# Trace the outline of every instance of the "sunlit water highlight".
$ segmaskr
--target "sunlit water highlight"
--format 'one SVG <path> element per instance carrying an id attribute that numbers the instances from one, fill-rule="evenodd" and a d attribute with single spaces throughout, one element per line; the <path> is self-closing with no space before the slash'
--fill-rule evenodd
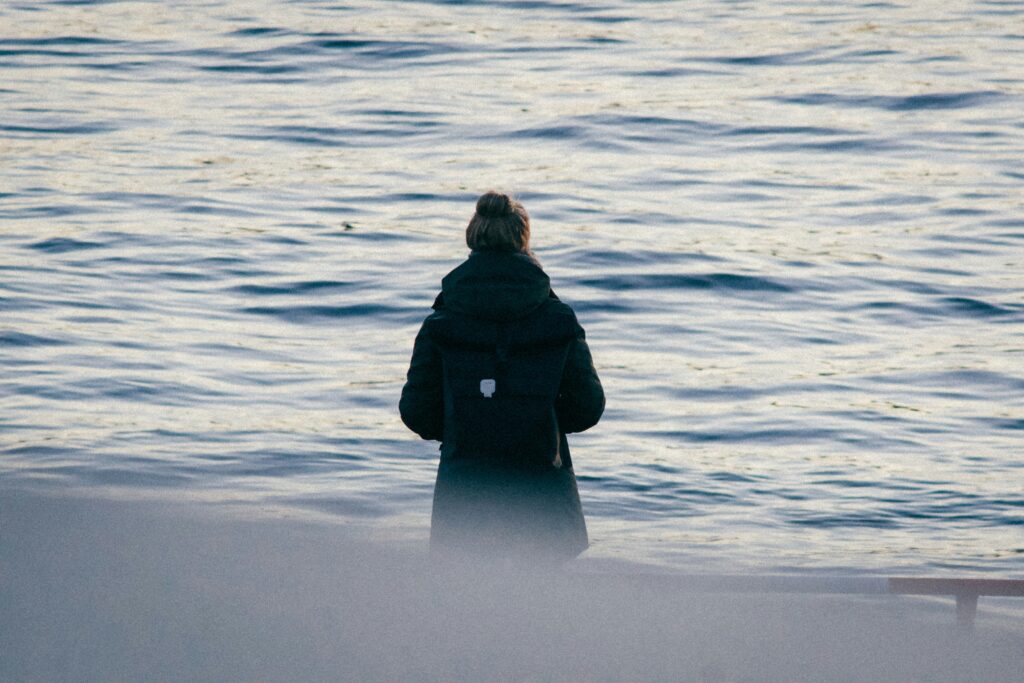
<path id="1" fill-rule="evenodd" d="M 414 335 L 445 273 L 466 255 L 460 236 L 477 194 L 492 187 L 517 192 L 533 216 L 536 253 L 585 326 L 610 402 L 602 424 L 572 441 L 593 554 L 700 569 L 1020 572 L 1024 553 L 1024 336 L 1024 124 L 1024 9 L 1016 3 L 610 2 L 407 2 L 5 3 L 0 18 L 0 479 L 12 483 L 123 497 L 186 498 L 278 514 L 325 516 L 418 543 L 425 539 L 437 449 L 405 431 L 395 409 Z"/>

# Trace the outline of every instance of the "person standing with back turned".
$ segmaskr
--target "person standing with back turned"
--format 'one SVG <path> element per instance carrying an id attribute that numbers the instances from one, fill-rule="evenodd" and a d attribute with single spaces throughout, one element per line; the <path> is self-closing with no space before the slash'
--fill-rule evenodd
<path id="1" fill-rule="evenodd" d="M 504 194 L 489 192 L 480 197 L 465 234 L 471 252 L 467 260 L 442 279 L 442 289 L 417 336 L 399 407 L 403 423 L 424 439 L 441 441 L 441 454 L 434 494 L 431 531 L 431 552 L 488 559 L 564 561 L 573 558 L 588 547 L 588 537 L 565 433 L 584 431 L 599 422 L 606 401 L 582 330 L 571 308 L 556 297 L 541 266 L 529 250 L 530 222 L 523 205 Z"/>

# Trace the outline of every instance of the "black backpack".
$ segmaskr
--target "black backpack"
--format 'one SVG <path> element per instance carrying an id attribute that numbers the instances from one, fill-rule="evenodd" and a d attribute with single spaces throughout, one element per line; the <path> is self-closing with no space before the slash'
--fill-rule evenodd
<path id="1" fill-rule="evenodd" d="M 562 466 L 559 443 L 561 438 L 555 406 L 570 345 L 575 337 L 575 321 L 566 317 L 545 315 L 543 309 L 523 321 L 500 322 L 479 320 L 457 315 L 446 315 L 447 323 L 434 336 L 442 355 L 444 375 L 444 453 L 453 461 L 473 462 L 491 467 L 527 470 L 548 470 Z"/>

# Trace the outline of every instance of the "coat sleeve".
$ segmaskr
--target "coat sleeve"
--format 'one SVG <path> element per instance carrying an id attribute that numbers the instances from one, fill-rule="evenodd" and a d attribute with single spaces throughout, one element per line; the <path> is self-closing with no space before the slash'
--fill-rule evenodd
<path id="1" fill-rule="evenodd" d="M 605 405 L 605 397 L 601 383 L 594 367 L 590 351 L 582 328 L 577 326 L 577 335 L 570 346 L 556 404 L 556 410 L 561 428 L 565 433 L 581 432 L 595 425 L 603 413 Z"/>
<path id="2" fill-rule="evenodd" d="M 442 441 L 444 423 L 443 371 L 440 351 L 431 339 L 424 324 L 416 338 L 406 382 L 402 390 L 399 406 L 400 415 L 404 424 L 423 439 Z"/>

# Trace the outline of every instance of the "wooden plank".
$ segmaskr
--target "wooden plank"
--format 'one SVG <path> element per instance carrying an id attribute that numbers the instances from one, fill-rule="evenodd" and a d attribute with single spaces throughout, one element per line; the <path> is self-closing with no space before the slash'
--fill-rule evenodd
<path id="1" fill-rule="evenodd" d="M 584 571 L 578 573 L 592 580 L 606 580 L 631 583 L 658 590 L 717 593 L 785 593 L 822 594 L 890 594 L 948 596 L 956 599 L 957 623 L 966 630 L 973 628 L 979 596 L 1024 597 L 1024 579 L 853 576 L 807 575 L 747 575 L 679 574 L 654 572 L 614 573 Z"/>
<path id="2" fill-rule="evenodd" d="M 898 594 L 929 595 L 963 595 L 986 596 L 1024 597 L 1024 580 L 1005 579 L 969 578 L 905 577 L 889 577 L 888 582 L 890 592 Z"/>

